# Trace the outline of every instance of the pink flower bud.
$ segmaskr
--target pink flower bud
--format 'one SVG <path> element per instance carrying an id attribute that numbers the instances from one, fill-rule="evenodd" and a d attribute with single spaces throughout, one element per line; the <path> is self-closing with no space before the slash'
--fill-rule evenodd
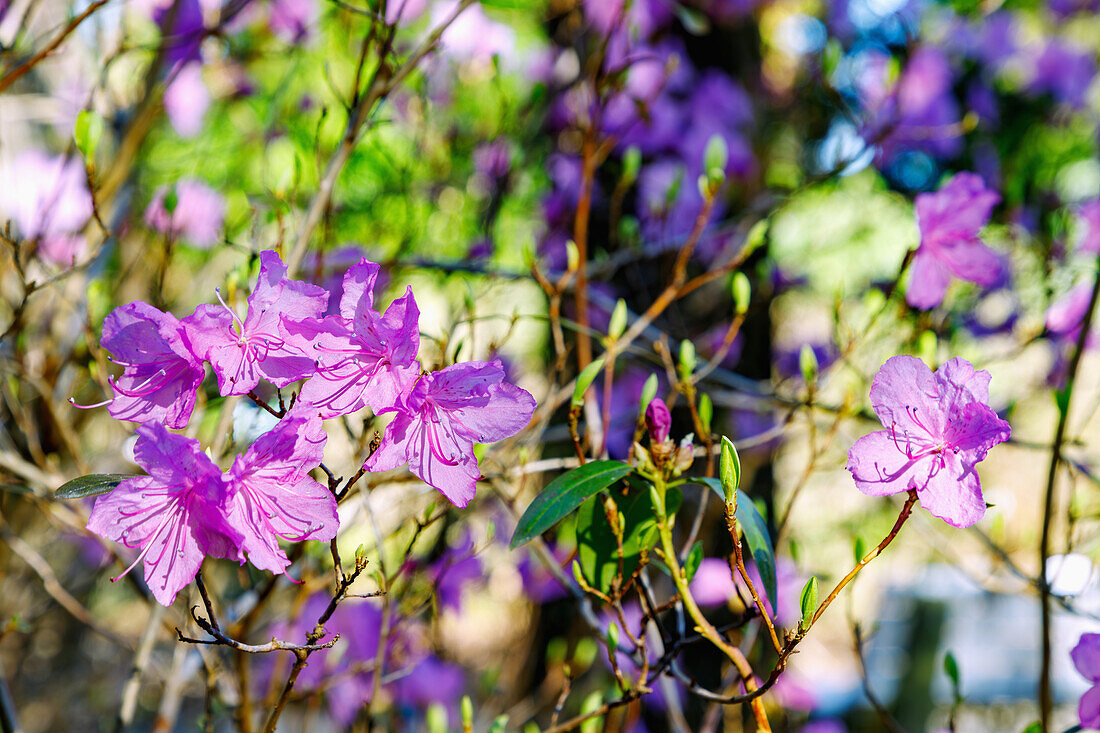
<path id="1" fill-rule="evenodd" d="M 671 422 L 671 416 L 668 407 L 662 399 L 652 399 L 646 409 L 645 421 L 652 443 L 662 443 L 668 440 Z"/>

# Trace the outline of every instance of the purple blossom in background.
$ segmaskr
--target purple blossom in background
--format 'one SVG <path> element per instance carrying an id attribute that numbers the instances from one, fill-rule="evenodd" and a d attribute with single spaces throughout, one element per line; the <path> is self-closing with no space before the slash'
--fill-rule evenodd
<path id="1" fill-rule="evenodd" d="M 330 540 L 336 535 L 339 523 L 335 499 L 329 489 L 310 477 L 308 472 L 320 465 L 327 436 L 318 417 L 305 417 L 305 411 L 297 407 L 271 431 L 263 435 L 235 460 L 228 474 L 232 494 L 229 504 L 228 520 L 243 536 L 242 548 L 253 566 L 278 574 L 284 572 L 291 563 L 279 545 L 279 541 Z"/>
<path id="2" fill-rule="evenodd" d="M 452 719 L 457 717 L 459 701 L 466 688 L 464 669 L 458 665 L 444 661 L 433 655 L 429 655 L 417 663 L 408 674 L 401 676 L 393 685 L 393 696 L 398 705 L 419 713 L 424 711 L 433 704 L 440 704 L 447 708 Z"/>
<path id="3" fill-rule="evenodd" d="M 1067 104 L 1076 109 L 1083 109 L 1086 105 L 1086 93 L 1097 71 L 1095 56 L 1093 52 L 1065 43 L 1057 39 L 1052 39 L 1045 47 L 1035 62 L 1035 71 L 1030 86 L 1031 90 L 1036 93 L 1050 93 L 1057 101 Z"/>
<path id="4" fill-rule="evenodd" d="M 1012 428 L 988 406 L 990 373 L 975 370 L 970 363 L 960 358 L 949 360 L 934 373 L 919 359 L 907 355 L 889 358 L 876 375 L 870 392 L 873 409 L 886 429 L 862 437 L 850 448 L 847 466 L 861 492 L 875 497 L 915 490 L 921 503 L 930 513 L 957 527 L 968 527 L 982 518 L 986 510 L 976 466 L 993 446 L 1008 439 Z"/>
<path id="5" fill-rule="evenodd" d="M 310 36 L 318 21 L 319 11 L 316 0 L 272 0 L 269 11 L 269 23 L 272 34 L 288 44 L 302 44 L 308 42 Z"/>
<path id="6" fill-rule="evenodd" d="M 51 156 L 41 151 L 29 150 L 18 155 L 1 173 L 6 181 L 18 181 L 18 185 L 0 185 L 0 207 L 14 222 L 21 236 L 29 240 L 38 240 L 38 253 L 41 258 L 58 266 L 71 266 L 86 247 L 86 241 L 79 234 L 93 214 L 92 196 L 88 193 L 86 172 L 80 159 L 61 156 Z"/>
<path id="7" fill-rule="evenodd" d="M 1078 210 L 1077 251 L 1083 253 L 1100 254 L 1100 200 L 1092 200 L 1081 205 Z"/>
<path id="8" fill-rule="evenodd" d="M 202 77 L 202 64 L 198 61 L 191 61 L 179 68 L 164 93 L 163 104 L 170 123 L 177 134 L 185 138 L 191 138 L 201 132 L 204 116 L 210 105 L 210 96 Z"/>
<path id="9" fill-rule="evenodd" d="M 225 202 L 222 196 L 202 182 L 186 179 L 178 182 L 173 189 L 165 186 L 158 188 L 145 212 L 144 219 L 148 226 L 161 233 L 184 239 L 196 247 L 207 248 L 219 242 L 225 214 Z M 165 200 L 170 190 L 174 190 L 176 202 L 172 212 L 167 211 Z"/>
<path id="10" fill-rule="evenodd" d="M 160 424 L 152 423 L 138 427 L 135 460 L 150 475 L 125 480 L 111 493 L 97 498 L 86 528 L 98 535 L 141 550 L 131 566 L 113 580 L 117 580 L 144 560 L 145 579 L 154 597 L 164 606 L 171 605 L 177 593 L 195 577 L 205 556 L 245 561 L 241 549 L 242 535 L 226 519 L 229 490 L 222 473 L 201 448 L 198 441 L 170 433 Z"/>
<path id="11" fill-rule="evenodd" d="M 184 325 L 172 315 L 139 301 L 115 309 L 105 318 L 102 330 L 101 346 L 113 355 L 112 360 L 125 369 L 119 378 L 109 380 L 115 396 L 108 404 L 108 412 L 116 419 L 145 423 L 162 421 L 168 428 L 181 429 L 186 427 L 195 405 L 196 395 L 205 373 L 202 361 L 193 353 Z"/>
<path id="12" fill-rule="evenodd" d="M 400 22 L 404 24 L 411 23 L 421 16 L 427 8 L 428 4 L 428 0 L 392 0 L 386 4 L 386 23 L 392 25 Z"/>
<path id="13" fill-rule="evenodd" d="M 992 209 L 1000 200 L 999 194 L 986 188 L 981 178 L 974 173 L 958 173 L 936 192 L 916 196 L 916 213 L 920 236 L 920 244 L 913 258 L 909 286 L 906 294 L 907 302 L 915 308 L 928 309 L 941 304 L 952 276 L 990 287 L 1001 278 L 1004 265 L 1002 258 L 987 247 L 980 238 L 979 232 L 989 220 Z"/>
<path id="14" fill-rule="evenodd" d="M 1081 698 L 1078 708 L 1078 713 L 1081 726 L 1085 728 L 1096 729 L 1100 728 L 1100 634 L 1090 633 L 1084 633 L 1080 638 L 1077 644 L 1071 652 L 1071 659 L 1078 672 L 1094 685 Z"/>
<path id="15" fill-rule="evenodd" d="M 516 565 L 523 583 L 524 593 L 536 604 L 548 603 L 568 596 L 569 592 L 552 572 L 544 566 L 540 558 L 535 556 L 534 551 L 527 551 Z M 569 560 L 569 555 L 558 551 L 551 545 L 549 549 L 552 556 L 562 565 Z"/>
<path id="16" fill-rule="evenodd" d="M 373 310 L 373 292 L 380 267 L 365 258 L 349 269 L 343 279 L 339 316 L 330 316 L 321 321 L 284 322 L 287 333 L 308 344 L 308 350 L 316 360 L 316 375 L 305 384 L 300 395 L 301 401 L 312 405 L 325 418 L 349 414 L 369 405 L 376 414 L 393 408 L 412 387 L 420 368 L 416 358 L 419 343 L 419 312 L 410 288 L 381 315 Z"/>
<path id="17" fill-rule="evenodd" d="M 493 362 L 466 362 L 423 375 L 403 402 L 391 409 L 397 413 L 388 427 L 381 445 L 364 465 L 370 472 L 391 470 L 408 463 L 412 473 L 440 491 L 447 499 L 460 508 L 465 507 L 474 496 L 480 472 L 473 450 L 473 443 L 491 443 L 513 435 L 525 427 L 533 414 L 536 402 L 528 392 L 504 381 L 503 365 L 498 360 Z"/>
<path id="18" fill-rule="evenodd" d="M 439 603 L 441 609 L 450 609 L 461 613 L 463 594 L 466 586 L 483 578 L 484 574 L 481 562 L 474 554 L 474 541 L 467 531 L 460 546 L 447 549 L 439 560 L 433 564 L 429 574 L 433 582 Z"/>
<path id="19" fill-rule="evenodd" d="M 201 305 L 185 320 L 196 352 L 210 362 L 218 379 L 220 392 L 223 396 L 249 393 L 263 377 L 280 388 L 311 375 L 315 369 L 315 363 L 307 354 L 308 343 L 302 338 L 289 333 L 285 325 L 320 318 L 327 305 L 328 294 L 318 286 L 286 279 L 286 266 L 274 251 L 265 251 L 260 254 L 261 269 L 257 286 L 248 299 L 248 311 L 243 322 L 224 301 L 221 306 Z"/>
<path id="20" fill-rule="evenodd" d="M 1091 301 L 1092 285 L 1087 281 L 1076 286 L 1049 307 L 1046 313 L 1045 323 L 1048 330 L 1055 335 L 1060 336 L 1071 342 L 1075 342 L 1080 332 L 1081 326 Z"/>
<path id="21" fill-rule="evenodd" d="M 512 153 L 507 141 L 495 141 L 480 145 L 473 151 L 472 161 L 477 172 L 490 181 L 498 181 L 504 179 L 510 171 L 512 160 Z"/>
<path id="22" fill-rule="evenodd" d="M 171 67 L 201 60 L 201 45 L 206 32 L 200 0 L 164 0 L 153 8 L 152 17 L 154 21 L 163 31 L 163 44 L 166 59 Z M 171 28 L 165 27 L 171 18 Z"/>
<path id="23" fill-rule="evenodd" d="M 489 62 L 493 56 L 499 56 L 503 59 L 515 56 L 515 33 L 512 28 L 489 18 L 478 3 L 464 9 L 443 33 L 440 39 L 441 44 L 445 51 L 459 61 Z M 457 0 L 444 0 L 434 5 L 432 12 L 433 24 L 437 25 L 450 16 L 458 5 Z"/>
<path id="24" fill-rule="evenodd" d="M 693 597 L 702 606 L 715 606 L 724 605 L 736 596 L 736 586 L 733 580 L 729 564 L 724 560 L 717 558 L 704 558 L 701 562 L 689 585 Z"/>

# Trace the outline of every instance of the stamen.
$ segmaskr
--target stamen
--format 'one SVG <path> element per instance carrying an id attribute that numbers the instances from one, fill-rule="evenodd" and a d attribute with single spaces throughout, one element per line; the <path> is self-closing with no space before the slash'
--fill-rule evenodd
<path id="1" fill-rule="evenodd" d="M 113 402 L 114 398 L 107 399 L 101 402 L 89 405 L 83 405 L 76 403 L 74 397 L 69 397 L 68 402 L 74 407 L 81 409 L 92 409 L 105 406 Z"/>
<path id="2" fill-rule="evenodd" d="M 215 290 L 218 301 L 231 315 L 235 324 L 240 332 L 243 333 L 244 329 L 243 323 L 239 317 L 233 309 L 227 305 L 221 294 L 220 287 L 216 287 Z"/>

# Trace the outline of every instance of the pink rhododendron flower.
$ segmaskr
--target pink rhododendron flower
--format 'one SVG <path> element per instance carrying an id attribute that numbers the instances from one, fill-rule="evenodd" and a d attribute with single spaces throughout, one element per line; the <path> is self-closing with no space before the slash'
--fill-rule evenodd
<path id="1" fill-rule="evenodd" d="M 195 405 L 196 395 L 205 373 L 202 361 L 193 353 L 183 324 L 173 316 L 141 301 L 114 309 L 104 320 L 101 345 L 114 355 L 111 360 L 125 368 L 119 379 L 110 379 L 115 396 L 108 404 L 108 411 L 115 419 L 139 422 L 162 422 L 168 427 L 178 429 L 186 427 Z"/>
<path id="2" fill-rule="evenodd" d="M 919 359 L 908 356 L 891 357 L 876 374 L 870 393 L 873 408 L 886 429 L 862 437 L 850 448 L 847 466 L 861 492 L 875 497 L 915 490 L 922 506 L 955 527 L 968 527 L 982 518 L 986 508 L 976 467 L 991 447 L 1010 438 L 1010 426 L 988 406 L 989 372 L 975 370 L 969 362 L 959 358 L 948 361 L 934 373 Z"/>
<path id="3" fill-rule="evenodd" d="M 147 225 L 159 232 L 182 238 L 197 247 L 207 248 L 219 242 L 225 214 L 225 202 L 221 195 L 203 183 L 195 180 L 181 180 L 174 186 L 175 204 L 170 213 L 165 203 L 170 189 L 166 186 L 159 188 L 146 210 L 144 218 Z"/>
<path id="4" fill-rule="evenodd" d="M 515 434 L 526 426 L 534 411 L 536 402 L 528 392 L 505 381 L 502 363 L 498 360 L 490 363 L 480 362 L 459 363 L 421 377 L 405 400 L 390 410 L 397 413 L 378 449 L 364 465 L 370 471 L 392 470 L 408 462 L 411 472 L 440 491 L 457 507 L 465 507 L 474 496 L 480 472 L 473 450 L 473 444 L 495 442 Z"/>
<path id="5" fill-rule="evenodd" d="M 164 606 L 171 605 L 177 593 L 195 577 L 205 556 L 244 560 L 241 544 L 243 536 L 225 519 L 230 490 L 220 470 L 201 449 L 198 441 L 170 433 L 160 424 L 152 423 L 138 427 L 135 460 L 150 475 L 125 480 L 112 492 L 96 500 L 87 527 L 92 532 L 141 551 L 132 565 L 113 580 L 123 576 L 143 560 L 146 581 L 154 597 Z"/>
<path id="6" fill-rule="evenodd" d="M 311 375 L 316 365 L 306 353 L 307 342 L 288 332 L 284 323 L 319 318 L 327 306 L 328 293 L 318 286 L 286 279 L 286 266 L 274 251 L 265 251 L 260 254 L 261 269 L 257 285 L 248 299 L 248 311 L 243 322 L 223 300 L 221 306 L 201 305 L 185 321 L 195 352 L 210 362 L 218 379 L 221 395 L 247 394 L 264 378 L 280 388 Z"/>
<path id="7" fill-rule="evenodd" d="M 303 387 L 299 400 L 314 406 L 324 418 L 349 414 L 369 405 L 375 414 L 392 408 L 412 387 L 419 370 L 416 356 L 419 344 L 419 313 L 411 289 L 392 303 L 383 316 L 373 310 L 373 292 L 380 266 L 364 258 L 345 273 L 339 315 L 326 317 L 323 321 L 286 323 L 287 332 L 310 343 L 310 352 L 317 361 L 317 373 Z"/>
<path id="8" fill-rule="evenodd" d="M 1084 693 L 1079 703 L 1078 712 L 1081 727 L 1092 729 L 1100 729 L 1100 634 L 1090 633 L 1084 633 L 1080 638 L 1078 643 L 1071 652 L 1071 658 L 1076 668 L 1089 682 L 1093 683 L 1093 687 Z"/>
<path id="9" fill-rule="evenodd" d="M 170 123 L 177 134 L 185 138 L 195 137 L 201 130 L 205 114 L 210 105 L 210 96 L 202 78 L 202 64 L 198 61 L 192 61 L 181 67 L 164 92 L 163 104 Z"/>
<path id="10" fill-rule="evenodd" d="M 309 417 L 295 409 L 272 430 L 263 435 L 235 460 L 228 474 L 231 491 L 227 520 L 243 535 L 242 547 L 252 565 L 276 573 L 283 573 L 291 563 L 279 545 L 279 539 L 294 542 L 309 540 L 331 540 L 336 534 L 339 524 L 335 499 L 329 489 L 310 477 L 309 472 L 321 463 L 327 436 L 318 417 Z"/>
<path id="11" fill-rule="evenodd" d="M 908 303 L 915 308 L 928 309 L 940 305 L 953 276 L 988 287 L 998 281 L 1003 267 L 1002 259 L 982 242 L 978 233 L 988 221 L 992 210 L 1001 198 L 996 192 L 988 190 L 980 177 L 972 173 L 959 173 L 937 192 L 921 194 L 916 197 L 916 212 L 921 240 L 912 262 L 910 282 L 906 295 Z"/>

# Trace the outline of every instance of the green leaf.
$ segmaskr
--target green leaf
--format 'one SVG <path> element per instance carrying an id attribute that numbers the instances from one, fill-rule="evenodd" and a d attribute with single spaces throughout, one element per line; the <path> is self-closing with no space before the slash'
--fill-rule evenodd
<path id="1" fill-rule="evenodd" d="M 736 517 L 758 571 L 764 583 L 766 592 L 774 607 L 776 596 L 776 573 L 774 552 L 765 520 L 749 496 L 738 488 Z M 721 481 L 715 478 L 694 478 L 690 480 L 709 486 L 724 502 L 725 494 Z"/>
<path id="2" fill-rule="evenodd" d="M 701 541 L 697 541 L 692 547 L 684 563 L 684 570 L 686 579 L 689 583 L 693 578 L 700 565 L 703 558 L 703 550 Z"/>
<path id="3" fill-rule="evenodd" d="M 713 417 L 713 402 L 708 394 L 704 393 L 699 396 L 697 410 L 699 419 L 705 431 L 709 434 Z"/>
<path id="4" fill-rule="evenodd" d="M 585 501 L 578 513 L 576 532 L 577 560 L 583 577 L 591 587 L 606 593 L 610 590 L 612 581 L 619 571 L 618 544 L 600 497 L 596 496 Z M 649 491 L 635 491 L 624 497 L 615 496 L 619 514 L 622 518 L 623 578 L 629 577 L 637 566 L 642 552 L 651 550 L 658 541 L 654 507 Z M 674 515 L 682 503 L 682 494 L 675 488 L 667 491 L 665 497 L 665 510 L 668 515 Z"/>
<path id="5" fill-rule="evenodd" d="M 1023 733 L 1042 733 L 1042 726 L 1040 722 L 1036 721 L 1026 727 L 1023 731 Z"/>
<path id="6" fill-rule="evenodd" d="M 818 582 L 815 576 L 811 576 L 803 588 L 800 599 L 800 604 L 801 616 L 800 627 L 803 631 L 809 628 L 812 618 L 818 607 Z"/>
<path id="7" fill-rule="evenodd" d="M 512 550 L 530 541 L 552 527 L 563 518 L 575 510 L 590 497 L 628 475 L 633 469 L 620 461 L 604 460 L 587 463 L 556 478 L 534 499 L 520 519 L 510 544 Z"/>
<path id="8" fill-rule="evenodd" d="M 614 340 L 619 338 L 625 330 L 627 319 L 627 307 L 625 301 L 620 298 L 617 302 L 609 322 L 608 331 L 609 337 Z"/>
<path id="9" fill-rule="evenodd" d="M 959 669 L 956 659 L 949 650 L 944 657 L 944 670 L 951 682 L 957 697 L 960 681 Z"/>
<path id="10" fill-rule="evenodd" d="M 857 536 L 854 541 L 853 552 L 856 565 L 862 560 L 866 553 L 866 548 L 864 540 L 860 537 Z"/>
<path id="11" fill-rule="evenodd" d="M 656 374 L 650 374 L 643 386 L 639 404 L 639 413 L 644 413 L 649 404 L 656 396 L 658 385 L 658 379 Z"/>
<path id="12" fill-rule="evenodd" d="M 596 377 L 603 368 L 604 359 L 597 359 L 584 368 L 577 377 L 574 391 L 571 403 L 572 407 L 581 407 L 584 403 L 584 396 L 587 391 Z"/>
<path id="13" fill-rule="evenodd" d="M 727 503 L 734 502 L 740 482 L 741 468 L 738 454 L 734 445 L 727 437 L 723 436 L 721 446 L 720 473 L 723 500 Z"/>
<path id="14" fill-rule="evenodd" d="M 54 497 L 60 499 L 76 499 L 108 493 L 113 490 L 123 481 L 134 476 L 121 474 L 91 474 L 74 479 L 64 484 L 54 493 Z"/>

